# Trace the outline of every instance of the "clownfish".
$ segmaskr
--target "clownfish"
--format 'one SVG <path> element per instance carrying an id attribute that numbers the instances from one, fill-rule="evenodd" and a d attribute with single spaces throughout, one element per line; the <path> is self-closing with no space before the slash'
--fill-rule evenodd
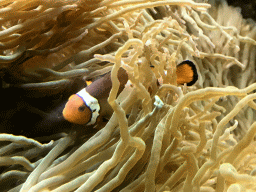
<path id="1" fill-rule="evenodd" d="M 72 123 L 78 124 L 91 125 L 95 124 L 100 119 L 99 116 L 103 117 L 112 114 L 112 109 L 108 103 L 107 99 L 109 95 L 110 91 L 112 87 L 111 76 L 110 72 L 101 78 L 94 81 L 88 86 L 84 88 L 77 93 L 70 96 L 66 104 L 62 113 L 64 118 L 68 121 Z M 187 83 L 188 87 L 192 85 L 197 81 L 198 77 L 197 70 L 194 63 L 188 60 L 186 60 L 177 65 L 176 69 L 177 79 L 177 84 L 183 84 Z M 120 94 L 124 88 L 128 80 L 128 75 L 124 69 L 120 68 L 118 72 L 118 78 L 120 82 L 120 86 L 119 89 L 118 94 Z"/>
<path id="2" fill-rule="evenodd" d="M 68 101 L 65 106 L 62 114 L 63 114 L 64 119 L 72 123 L 79 124 L 84 124 L 91 125 L 95 124 L 99 116 L 103 117 L 104 116 L 110 116 L 112 113 L 112 109 L 107 100 L 112 87 L 111 74 L 110 72 L 102 77 L 94 81 L 88 86 L 84 88 L 77 93 L 69 97 Z M 120 68 L 118 72 L 118 78 L 120 82 L 120 86 L 119 88 L 118 95 L 123 90 L 128 80 L 128 75 L 124 69 Z"/>

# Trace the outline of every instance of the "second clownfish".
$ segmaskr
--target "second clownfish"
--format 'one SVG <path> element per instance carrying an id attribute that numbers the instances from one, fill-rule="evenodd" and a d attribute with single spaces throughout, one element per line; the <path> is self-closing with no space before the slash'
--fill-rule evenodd
<path id="1" fill-rule="evenodd" d="M 111 73 L 109 73 L 93 82 L 88 86 L 77 93 L 73 95 L 71 95 L 63 111 L 63 117 L 68 121 L 72 123 L 78 124 L 82 124 L 91 125 L 95 124 L 99 116 L 108 116 L 112 114 L 112 109 L 107 101 L 110 91 L 112 87 L 111 77 Z M 198 77 L 197 70 L 194 63 L 188 60 L 186 60 L 177 65 L 176 69 L 177 79 L 177 84 L 181 85 L 186 83 L 189 86 L 193 85 L 197 81 Z M 118 78 L 120 82 L 120 85 L 118 94 L 123 90 L 128 80 L 128 76 L 126 72 L 123 68 L 120 68 L 118 72 Z"/>

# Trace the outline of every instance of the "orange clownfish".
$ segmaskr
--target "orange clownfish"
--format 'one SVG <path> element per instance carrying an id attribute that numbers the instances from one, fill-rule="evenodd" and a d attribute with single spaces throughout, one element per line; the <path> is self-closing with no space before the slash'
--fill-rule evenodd
<path id="1" fill-rule="evenodd" d="M 112 109 L 108 103 L 107 99 L 109 94 L 112 87 L 111 74 L 110 72 L 104 76 L 94 81 L 88 86 L 77 93 L 73 95 L 71 95 L 62 113 L 64 118 L 71 123 L 92 125 L 95 124 L 99 116 L 103 117 L 104 116 L 110 116 L 112 113 Z M 123 90 L 128 80 L 128 75 L 124 69 L 120 68 L 118 72 L 118 78 L 120 82 L 120 86 L 119 89 L 118 94 Z"/>
<path id="2" fill-rule="evenodd" d="M 112 87 L 111 76 L 110 72 L 101 78 L 93 82 L 88 86 L 77 93 L 73 95 L 71 95 L 62 113 L 64 118 L 71 123 L 91 125 L 95 124 L 99 116 L 104 116 L 112 114 L 112 109 L 108 103 L 107 99 L 109 95 L 110 91 Z M 177 84 L 183 84 L 187 83 L 188 87 L 192 85 L 197 81 L 198 77 L 197 70 L 194 63 L 188 60 L 186 60 L 179 64 L 176 69 L 177 79 Z M 118 77 L 120 84 L 118 95 L 123 90 L 128 80 L 128 75 L 124 69 L 120 68 L 118 72 Z"/>

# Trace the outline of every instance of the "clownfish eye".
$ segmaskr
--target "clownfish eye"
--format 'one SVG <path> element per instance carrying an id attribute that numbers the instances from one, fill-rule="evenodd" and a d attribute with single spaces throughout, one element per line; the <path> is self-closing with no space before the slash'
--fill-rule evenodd
<path id="1" fill-rule="evenodd" d="M 86 108 L 86 107 L 87 106 L 83 105 L 79 107 L 78 110 L 79 112 L 83 112 Z"/>

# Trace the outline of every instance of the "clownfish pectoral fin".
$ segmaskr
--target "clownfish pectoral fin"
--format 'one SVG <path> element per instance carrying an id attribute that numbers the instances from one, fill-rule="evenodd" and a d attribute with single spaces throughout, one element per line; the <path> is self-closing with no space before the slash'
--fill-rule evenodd
<path id="1" fill-rule="evenodd" d="M 176 70 L 177 80 L 177 84 L 185 84 L 185 83 L 189 86 L 193 85 L 198 79 L 198 75 L 197 70 L 195 65 L 192 61 L 188 60 L 186 60 L 177 65 Z"/>

